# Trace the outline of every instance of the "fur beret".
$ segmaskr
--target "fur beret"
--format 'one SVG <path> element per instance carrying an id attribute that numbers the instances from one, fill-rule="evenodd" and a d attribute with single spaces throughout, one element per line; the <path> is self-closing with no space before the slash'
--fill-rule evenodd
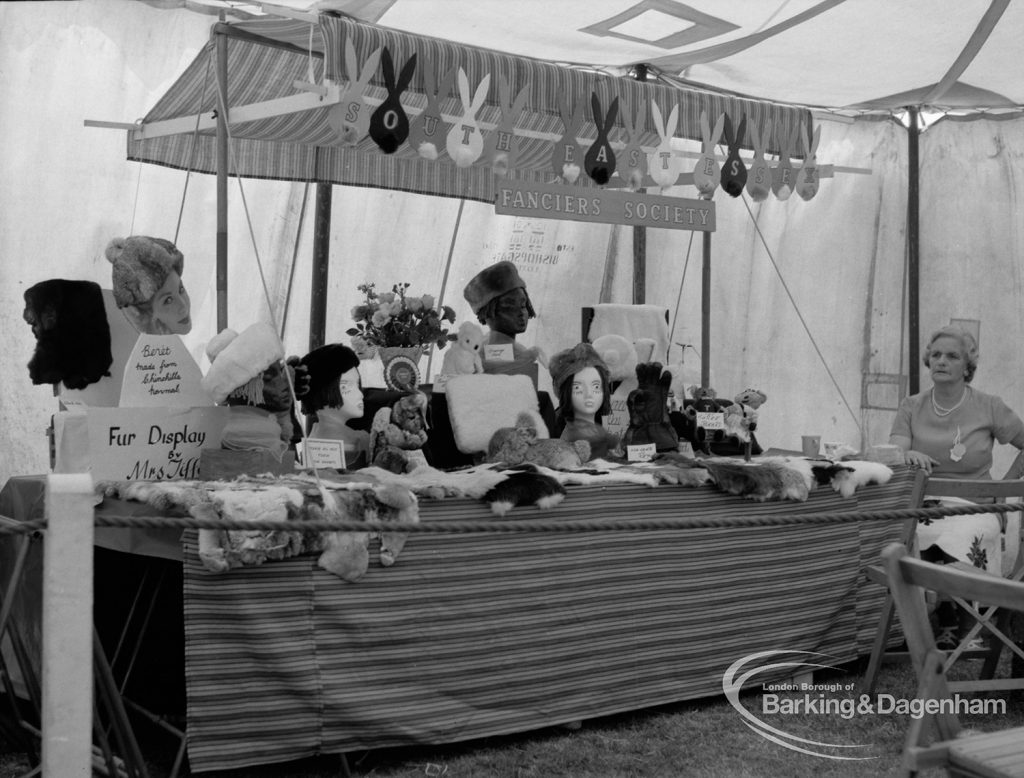
<path id="1" fill-rule="evenodd" d="M 605 334 L 593 340 L 593 348 L 608 367 L 610 380 L 620 382 L 635 376 L 635 369 L 638 362 L 637 348 L 626 338 L 617 334 Z"/>
<path id="2" fill-rule="evenodd" d="M 355 351 L 344 345 L 335 343 L 325 345 L 313 350 L 301 359 L 300 363 L 306 366 L 309 377 L 309 394 L 317 393 L 339 380 L 341 375 L 359 366 L 360 360 Z"/>
<path id="3" fill-rule="evenodd" d="M 464 289 L 463 295 L 472 308 L 474 313 L 478 313 L 490 301 L 517 288 L 526 288 L 526 284 L 519 275 L 516 266 L 508 261 L 501 261 L 484 269 L 471 279 Z"/>
<path id="4" fill-rule="evenodd" d="M 119 308 L 142 305 L 150 302 L 165 282 L 171 271 L 177 272 L 180 277 L 183 272 L 183 255 L 170 241 L 144 236 L 132 236 L 125 238 L 115 238 L 108 245 L 105 252 L 106 258 L 113 264 L 112 283 L 115 300 Z"/>
<path id="5" fill-rule="evenodd" d="M 284 356 L 283 346 L 273 326 L 266 322 L 257 322 L 238 334 L 227 328 L 209 341 L 206 352 L 213 364 L 202 380 L 202 386 L 216 403 L 221 404 L 237 389 L 244 386 Z"/>
<path id="6" fill-rule="evenodd" d="M 588 343 L 582 342 L 571 348 L 557 353 L 550 358 L 549 367 L 555 393 L 560 394 L 562 385 L 575 374 L 586 367 L 600 367 L 607 371 L 607 366 L 593 346 Z"/>

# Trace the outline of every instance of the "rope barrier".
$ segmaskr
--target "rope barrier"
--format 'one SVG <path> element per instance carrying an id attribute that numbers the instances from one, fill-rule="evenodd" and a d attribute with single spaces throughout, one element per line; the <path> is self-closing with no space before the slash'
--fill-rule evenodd
<path id="1" fill-rule="evenodd" d="M 96 527 L 166 529 L 199 529 L 313 532 L 335 531 L 348 532 L 398 532 L 440 534 L 627 531 L 675 530 L 846 523 L 869 520 L 904 521 L 910 519 L 938 519 L 950 516 L 1013 512 L 1023 510 L 1019 503 L 997 503 L 872 511 L 779 515 L 749 515 L 718 517 L 681 517 L 661 519 L 611 520 L 492 519 L 488 520 L 409 522 L 298 519 L 292 520 L 235 520 L 189 517 L 95 516 Z M 0 535 L 29 533 L 47 529 L 45 518 L 18 523 L 0 523 Z"/>

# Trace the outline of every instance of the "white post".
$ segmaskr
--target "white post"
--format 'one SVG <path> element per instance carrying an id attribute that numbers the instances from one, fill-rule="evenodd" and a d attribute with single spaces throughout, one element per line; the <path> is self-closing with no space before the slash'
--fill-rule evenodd
<path id="1" fill-rule="evenodd" d="M 48 526 L 44 542 L 43 599 L 42 774 L 48 776 L 91 776 L 93 693 L 93 486 L 89 474 L 48 475 L 45 503 Z"/>

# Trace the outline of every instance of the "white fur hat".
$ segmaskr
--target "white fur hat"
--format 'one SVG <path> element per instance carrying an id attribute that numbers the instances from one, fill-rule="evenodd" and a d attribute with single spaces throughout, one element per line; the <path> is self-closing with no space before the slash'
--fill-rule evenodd
<path id="1" fill-rule="evenodd" d="M 202 380 L 202 385 L 216 403 L 221 403 L 235 390 L 243 386 L 276 362 L 284 358 L 284 348 L 273 326 L 266 322 L 257 322 L 238 334 L 230 329 L 223 330 L 208 343 L 206 351 L 213 364 Z"/>

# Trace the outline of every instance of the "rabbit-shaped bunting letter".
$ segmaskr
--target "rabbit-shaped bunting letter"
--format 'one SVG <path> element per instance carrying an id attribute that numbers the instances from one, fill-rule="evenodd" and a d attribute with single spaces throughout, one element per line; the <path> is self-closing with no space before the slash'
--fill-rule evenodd
<path id="1" fill-rule="evenodd" d="M 674 185 L 680 174 L 682 166 L 682 159 L 674 155 L 671 146 L 671 140 L 674 135 L 677 124 L 679 108 L 678 104 L 672 107 L 667 122 L 663 121 L 661 111 L 657 103 L 652 101 L 651 105 L 655 128 L 660 137 L 659 145 L 649 156 L 648 161 L 649 175 L 658 185 L 664 188 Z"/>
<path id="2" fill-rule="evenodd" d="M 791 154 L 795 151 L 800 131 L 800 126 L 796 125 L 787 142 L 784 144 L 780 152 L 780 162 L 773 172 L 772 189 L 778 200 L 786 201 L 791 195 L 795 184 L 796 172 L 790 160 Z"/>
<path id="3" fill-rule="evenodd" d="M 381 56 L 381 49 L 376 49 L 366 60 L 361 70 L 359 69 L 354 46 L 350 38 L 346 38 L 345 52 L 346 71 L 348 75 L 348 83 L 337 104 L 331 107 L 328 113 L 328 122 L 337 134 L 343 145 L 354 146 L 367 134 L 370 118 L 370 111 L 363 98 L 363 94 L 373 74 L 376 70 Z"/>
<path id="4" fill-rule="evenodd" d="M 423 112 L 410 123 L 408 143 L 423 158 L 433 161 L 437 159 L 440 153 L 440 131 L 443 125 L 440 106 L 441 101 L 447 99 L 455 80 L 456 68 L 452 68 L 443 75 L 439 87 L 435 87 L 435 73 L 429 65 L 420 71 L 424 73 L 427 105 Z"/>
<path id="5" fill-rule="evenodd" d="M 731 119 L 726 114 L 723 132 L 729 151 L 721 173 L 721 186 L 732 197 L 739 197 L 742 193 L 747 180 L 747 169 L 740 156 L 740 145 L 744 137 L 746 118 L 742 115 L 734 135 Z"/>
<path id="6" fill-rule="evenodd" d="M 627 138 L 626 144 L 619 154 L 618 167 L 618 176 L 634 191 L 640 188 L 643 184 L 644 178 L 647 173 L 647 156 L 641 145 L 640 140 L 645 128 L 644 112 L 642 108 L 636 115 L 636 121 L 634 125 L 632 111 L 627 103 L 622 112 L 622 118 Z"/>
<path id="7" fill-rule="evenodd" d="M 486 99 L 490 81 L 490 73 L 484 76 L 471 99 L 471 94 L 468 77 L 464 70 L 460 67 L 458 71 L 458 86 L 464 114 L 462 118 L 454 122 L 447 136 L 446 148 L 449 155 L 458 167 L 469 167 L 480 158 L 483 150 L 483 136 L 477 124 L 476 116 Z"/>
<path id="8" fill-rule="evenodd" d="M 602 113 L 600 101 L 596 93 L 592 93 L 591 103 L 597 134 L 596 139 L 587 152 L 584 159 L 585 169 L 589 177 L 597 183 L 602 185 L 608 182 L 615 171 L 616 165 L 616 158 L 609 139 L 609 133 L 614 125 L 618 110 L 618 97 L 614 98 L 609 108 L 606 116 Z"/>
<path id="9" fill-rule="evenodd" d="M 520 139 L 514 132 L 515 122 L 525 105 L 528 94 L 529 86 L 525 86 L 519 91 L 514 100 L 511 99 L 511 89 L 505 78 L 499 78 L 498 82 L 501 119 L 494 131 L 489 134 L 485 141 L 485 157 L 490 163 L 495 173 L 505 177 L 511 169 L 515 169 Z"/>
<path id="10" fill-rule="evenodd" d="M 410 84 L 416 66 L 416 53 L 412 54 L 404 66 L 396 82 L 391 55 L 387 47 L 384 46 L 381 59 L 384 79 L 388 95 L 372 114 L 369 126 L 369 134 L 385 154 L 390 154 L 395 152 L 408 136 L 409 128 L 409 121 L 400 101 L 400 95 Z"/>
<path id="11" fill-rule="evenodd" d="M 750 128 L 751 141 L 754 148 L 754 158 L 748 173 L 746 187 L 748 193 L 753 201 L 758 202 L 764 201 L 770 195 L 772 180 L 772 171 L 765 158 L 765 147 L 756 123 L 751 123 Z"/>
<path id="12" fill-rule="evenodd" d="M 577 141 L 579 127 L 582 121 L 583 101 L 578 102 L 574 110 L 570 113 L 568 106 L 560 97 L 559 108 L 564 127 L 563 136 L 553 145 L 551 161 L 554 172 L 567 183 L 571 184 L 575 182 L 579 176 L 582 169 L 580 165 L 582 154 L 581 149 Z"/>
<path id="13" fill-rule="evenodd" d="M 706 110 L 701 112 L 701 126 L 703 142 L 702 147 L 702 152 L 693 171 L 694 183 L 701 195 L 705 198 L 710 199 L 719 185 L 721 178 L 721 172 L 719 164 L 715 156 L 715 147 L 724 127 L 725 113 L 719 116 L 712 131 Z"/>
<path id="14" fill-rule="evenodd" d="M 805 143 L 806 155 L 803 164 L 797 173 L 795 188 L 796 192 L 803 200 L 808 201 L 814 197 L 818 190 L 819 178 L 816 157 L 816 153 L 820 138 L 820 124 L 814 130 L 808 149 L 802 135 L 801 140 Z"/>

